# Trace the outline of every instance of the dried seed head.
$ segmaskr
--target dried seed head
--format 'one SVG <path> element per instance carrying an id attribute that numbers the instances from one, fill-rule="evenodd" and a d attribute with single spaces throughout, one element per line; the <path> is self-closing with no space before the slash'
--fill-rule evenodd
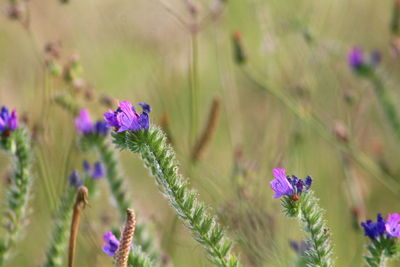
<path id="1" fill-rule="evenodd" d="M 134 234 L 136 221 L 135 220 L 135 214 L 133 210 L 131 209 L 127 209 L 127 218 L 125 226 L 122 232 L 122 235 L 120 239 L 120 245 L 116 254 L 116 266 L 119 267 L 126 267 L 128 266 L 128 262 L 129 254 Z"/>
<path id="2" fill-rule="evenodd" d="M 221 103 L 219 99 L 215 98 L 213 101 L 210 111 L 206 126 L 205 127 L 200 137 L 197 141 L 194 147 L 192 154 L 192 160 L 194 161 L 198 160 L 203 156 L 206 149 L 211 141 L 212 138 L 216 130 L 219 118 L 221 106 Z"/>

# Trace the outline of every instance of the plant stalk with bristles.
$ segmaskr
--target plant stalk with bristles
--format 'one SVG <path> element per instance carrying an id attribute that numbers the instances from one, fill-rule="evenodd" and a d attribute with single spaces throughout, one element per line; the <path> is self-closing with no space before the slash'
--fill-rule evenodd
<path id="1" fill-rule="evenodd" d="M 115 257 L 116 259 L 116 266 L 119 267 L 127 267 L 128 265 L 128 260 L 132 242 L 135 229 L 135 224 L 136 224 L 134 211 L 132 209 L 128 209 L 126 210 L 127 216 L 126 223 L 121 235 L 119 247 Z"/>
<path id="2" fill-rule="evenodd" d="M 72 210 L 74 202 L 74 198 L 76 194 L 76 188 L 71 186 L 67 188 L 67 189 L 60 200 L 60 202 L 55 218 L 52 234 L 52 239 L 46 254 L 46 261 L 43 265 L 43 267 L 59 267 L 63 266 L 63 260 L 67 243 L 67 239 L 68 227 L 70 223 L 72 215 Z"/>
<path id="3" fill-rule="evenodd" d="M 323 218 L 324 211 L 319 206 L 318 201 L 315 197 L 312 190 L 303 193 L 298 200 L 294 200 L 292 196 L 285 196 L 282 200 L 282 205 L 284 208 L 284 212 L 287 216 L 296 218 L 300 221 L 307 235 L 307 242 L 311 243 L 311 248 L 305 252 L 304 259 L 308 266 L 329 267 L 333 266 L 332 254 L 331 233 Z"/>
<path id="4" fill-rule="evenodd" d="M 73 209 L 73 213 L 71 223 L 70 234 L 68 254 L 68 267 L 73 267 L 74 265 L 74 261 L 76 248 L 76 244 L 79 227 L 81 214 L 83 210 L 86 206 L 88 203 L 88 191 L 86 187 L 84 186 L 80 186 L 76 194 L 76 197 Z"/>
<path id="5" fill-rule="evenodd" d="M 114 199 L 120 214 L 121 221 L 124 221 L 126 209 L 132 206 L 124 187 L 124 179 L 120 172 L 121 167 L 119 165 L 116 152 L 111 148 L 107 140 L 104 136 L 83 136 L 80 140 L 80 148 L 84 150 L 87 148 L 91 148 L 97 151 L 98 154 L 105 166 L 106 172 L 107 173 L 106 177 L 112 196 Z M 145 224 L 138 222 L 136 226 L 136 231 L 135 240 L 144 252 L 149 253 L 152 259 L 157 259 L 159 256 L 159 252 L 151 235 Z M 74 108 L 69 108 L 61 103 L 56 101 L 61 106 L 67 110 L 74 118 L 79 112 L 77 102 L 71 106 Z"/>
<path id="6" fill-rule="evenodd" d="M 0 239 L 0 266 L 2 266 L 7 259 L 11 248 L 13 247 L 18 238 L 18 236 L 27 220 L 27 213 L 33 178 L 31 174 L 31 144 L 30 137 L 25 128 L 21 127 L 13 132 L 3 140 L 0 136 L 0 147 L 4 148 L 6 152 L 10 153 L 12 155 L 14 164 L 14 172 L 8 192 L 5 205 L 6 207 L 5 214 L 3 217 L 3 223 L 6 227 L 6 232 Z"/>
<path id="7" fill-rule="evenodd" d="M 113 134 L 115 143 L 119 148 L 128 149 L 135 153 L 138 153 L 145 163 L 145 166 L 149 169 L 159 185 L 162 192 L 176 211 L 178 215 L 183 221 L 186 227 L 191 230 L 196 241 L 200 243 L 207 252 L 211 261 L 218 266 L 238 266 L 238 260 L 231 252 L 232 242 L 226 238 L 223 229 L 217 222 L 214 216 L 209 215 L 206 205 L 198 201 L 197 194 L 188 188 L 188 181 L 179 174 L 179 169 L 175 157 L 175 153 L 170 145 L 168 145 L 166 135 L 157 127 L 152 126 L 147 130 L 134 132 L 130 131 Z"/>

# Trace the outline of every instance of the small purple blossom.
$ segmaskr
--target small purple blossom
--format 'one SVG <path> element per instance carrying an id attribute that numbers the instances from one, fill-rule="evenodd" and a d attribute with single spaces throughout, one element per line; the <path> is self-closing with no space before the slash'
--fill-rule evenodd
<path id="1" fill-rule="evenodd" d="M 108 256 L 113 257 L 117 251 L 120 243 L 119 242 L 119 241 L 112 232 L 108 232 L 104 234 L 103 238 L 105 242 L 103 246 L 102 247 L 103 252 L 105 252 Z"/>
<path id="2" fill-rule="evenodd" d="M 94 169 L 92 175 L 93 179 L 97 179 L 101 178 L 105 176 L 105 172 L 104 165 L 100 162 L 96 162 L 94 166 Z"/>
<path id="3" fill-rule="evenodd" d="M 364 59 L 364 54 L 362 49 L 358 47 L 353 47 L 348 54 L 348 58 L 347 56 L 349 66 L 356 70 L 363 66 L 365 64 Z"/>
<path id="4" fill-rule="evenodd" d="M 17 129 L 19 124 L 18 120 L 18 116 L 16 111 L 14 110 L 13 109 L 10 115 L 8 108 L 7 110 L 7 107 L 3 106 L 1 109 L 0 114 L 0 131 L 3 132 L 9 131 L 13 131 Z"/>
<path id="5" fill-rule="evenodd" d="M 288 195 L 292 193 L 293 189 L 293 187 L 291 183 L 290 184 L 287 178 L 286 179 L 285 170 L 283 169 L 277 168 L 273 170 L 273 174 L 275 178 L 275 179 L 270 182 L 271 189 L 275 192 L 274 198 L 278 198 L 284 195 Z"/>
<path id="6" fill-rule="evenodd" d="M 302 256 L 305 255 L 306 252 L 312 248 L 312 244 L 308 241 L 302 241 L 290 240 L 289 243 L 290 246 L 297 254 Z"/>
<path id="7" fill-rule="evenodd" d="M 387 223 L 386 221 L 385 227 L 387 234 L 392 237 L 400 237 L 400 216 L 398 213 L 394 213 L 392 214 L 388 214 Z"/>
<path id="8" fill-rule="evenodd" d="M 385 221 L 380 213 L 378 213 L 376 222 L 370 221 L 372 220 L 367 220 L 366 222 L 362 222 L 361 225 L 364 229 L 364 234 L 370 238 L 374 240 L 385 233 L 386 230 Z"/>
<path id="9" fill-rule="evenodd" d="M 83 185 L 83 183 L 78 172 L 79 171 L 74 170 L 69 176 L 68 180 L 69 180 L 70 185 L 75 187 L 79 187 Z"/>
<path id="10" fill-rule="evenodd" d="M 110 127 L 114 127 L 117 132 L 121 132 L 129 130 L 133 131 L 137 131 L 143 129 L 149 129 L 150 121 L 148 113 L 151 111 L 151 107 L 146 103 L 139 103 L 143 110 L 140 116 L 136 111 L 135 107 L 128 101 L 119 101 L 119 107 L 114 111 L 110 110 L 106 113 L 104 115 L 105 120 Z"/>
<path id="11" fill-rule="evenodd" d="M 94 127 L 93 122 L 87 109 L 82 109 L 81 111 L 80 109 L 79 115 L 75 120 L 75 125 L 78 132 L 82 134 L 88 134 L 92 133 L 94 129 L 92 128 Z"/>
<path id="12" fill-rule="evenodd" d="M 311 186 L 312 180 L 310 176 L 308 176 L 303 180 L 294 175 L 290 176 L 286 176 L 284 169 L 275 168 L 273 172 L 275 179 L 270 182 L 270 185 L 275 194 L 274 198 L 278 198 L 284 195 L 289 195 L 294 196 L 295 200 L 297 200 L 299 196 L 305 191 L 309 190 Z"/>
<path id="13" fill-rule="evenodd" d="M 92 178 L 94 179 L 98 179 L 102 178 L 106 176 L 106 172 L 103 163 L 99 162 L 95 162 L 92 168 L 91 164 L 86 160 L 84 160 L 83 163 L 83 168 L 86 174 Z"/>
<path id="14" fill-rule="evenodd" d="M 80 134 L 87 135 L 94 134 L 98 135 L 103 136 L 107 135 L 108 131 L 108 126 L 106 122 L 100 120 L 95 123 L 93 121 L 87 109 L 84 109 L 80 110 L 79 115 L 75 120 L 75 125 L 77 130 Z"/>

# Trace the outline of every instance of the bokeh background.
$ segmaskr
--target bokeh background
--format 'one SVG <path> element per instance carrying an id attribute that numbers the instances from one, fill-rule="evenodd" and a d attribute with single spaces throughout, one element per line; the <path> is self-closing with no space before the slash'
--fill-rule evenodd
<path id="1" fill-rule="evenodd" d="M 375 217 L 377 212 L 385 213 L 399 211 L 399 190 L 384 186 L 379 179 L 395 184 L 400 183 L 399 143 L 387 122 L 370 84 L 356 76 L 347 64 L 346 55 L 355 44 L 369 51 L 378 50 L 383 57 L 377 71 L 382 78 L 393 101 L 399 103 L 399 60 L 390 26 L 394 5 L 393 1 L 354 0 L 298 1 L 229 0 L 173 1 L 149 0 L 125 1 L 96 0 L 60 2 L 53 0 L 29 1 L 19 20 L 9 18 L 9 1 L 0 2 L 0 103 L 19 110 L 34 134 L 35 164 L 34 201 L 28 227 L 9 266 L 37 266 L 43 262 L 49 239 L 53 213 L 69 173 L 74 169 L 81 169 L 82 159 L 96 160 L 96 154 L 79 152 L 73 119 L 69 113 L 53 101 L 55 97 L 66 94 L 91 111 L 93 117 L 100 118 L 107 109 L 99 100 L 105 96 L 135 103 L 145 101 L 152 105 L 151 121 L 168 128 L 184 174 L 199 193 L 199 197 L 213 208 L 227 229 L 227 234 L 236 241 L 236 251 L 240 254 L 245 266 L 294 266 L 298 255 L 290 248 L 289 240 L 302 240 L 303 235 L 296 222 L 282 215 L 279 201 L 274 199 L 268 184 L 272 177 L 271 169 L 283 166 L 289 173 L 304 177 L 310 174 L 314 179 L 314 188 L 326 215 L 335 246 L 336 266 L 361 266 L 366 239 L 357 225 L 362 219 Z M 162 249 L 175 266 L 211 266 L 201 248 L 177 219 L 137 156 L 120 152 L 120 159 L 135 209 L 141 218 L 152 226 Z M 101 193 L 85 212 L 78 241 L 77 266 L 112 266 L 112 262 L 101 250 L 102 234 L 118 224 L 118 216 L 109 195 L 106 181 L 101 181 Z M 60 57 L 55 61 L 61 66 L 79 57 L 79 63 L 83 70 L 79 77 L 84 84 L 71 84 L 51 73 L 44 47 L 50 42 L 60 44 Z M 214 134 L 204 151 L 204 156 L 195 163 L 191 159 L 193 145 L 207 121 L 210 108 L 214 99 L 220 102 L 221 110 Z M 9 158 L 0 154 L 1 201 L 4 197 L 10 170 Z M 233 33 L 245 52 L 247 62 L 237 65 L 232 38 Z M 302 112 L 295 114 L 277 97 L 282 93 L 292 101 L 294 107 Z M 324 124 L 322 130 L 307 122 L 312 113 Z"/>

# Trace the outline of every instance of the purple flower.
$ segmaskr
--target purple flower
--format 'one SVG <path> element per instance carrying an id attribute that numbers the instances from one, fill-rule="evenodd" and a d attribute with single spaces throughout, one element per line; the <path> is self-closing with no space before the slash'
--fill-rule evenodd
<path id="1" fill-rule="evenodd" d="M 376 239 L 378 236 L 382 236 L 385 232 L 386 230 L 385 221 L 380 213 L 378 213 L 377 218 L 377 222 L 373 222 L 370 220 L 365 221 L 367 222 L 362 222 L 361 225 L 364 229 L 364 234 L 370 238 L 372 239 Z"/>
<path id="2" fill-rule="evenodd" d="M 348 58 L 348 63 L 350 66 L 351 67 L 356 70 L 363 66 L 365 64 L 364 60 L 364 56 L 363 51 L 361 48 L 357 47 L 353 47 L 348 54 L 347 60 Z"/>
<path id="3" fill-rule="evenodd" d="M 86 174 L 92 178 L 95 179 L 97 179 L 105 177 L 106 174 L 105 169 L 103 163 L 99 162 L 96 162 L 92 168 L 91 164 L 86 160 L 84 160 L 83 163 L 83 168 Z"/>
<path id="4" fill-rule="evenodd" d="M 79 171 L 74 170 L 70 175 L 68 179 L 69 179 L 69 181 L 70 185 L 75 187 L 79 187 L 83 185 L 83 183 L 78 172 Z"/>
<path id="5" fill-rule="evenodd" d="M 84 134 L 89 134 L 93 132 L 94 125 L 92 120 L 87 109 L 82 109 L 81 111 L 80 109 L 79 115 L 75 120 L 75 125 L 78 132 Z"/>
<path id="6" fill-rule="evenodd" d="M 308 191 L 311 186 L 312 180 L 310 176 L 308 176 L 303 180 L 294 175 L 290 176 L 286 176 L 284 168 L 283 170 L 278 168 L 273 170 L 273 174 L 275 178 L 274 180 L 270 182 L 270 185 L 275 194 L 274 198 L 278 198 L 283 195 L 292 195 L 294 200 L 298 200 L 300 195 L 304 192 Z"/>
<path id="7" fill-rule="evenodd" d="M 291 185 L 286 177 L 285 172 L 285 171 L 286 170 L 277 168 L 273 170 L 273 174 L 275 178 L 275 179 L 270 182 L 270 185 L 272 189 L 275 193 L 274 198 L 278 198 L 284 195 L 289 195 L 291 194 L 293 190 L 293 186 Z"/>
<path id="8" fill-rule="evenodd" d="M 119 241 L 112 232 L 106 232 L 108 233 L 104 234 L 103 238 L 105 242 L 103 246 L 102 247 L 103 252 L 105 252 L 108 256 L 113 257 L 117 251 L 120 243 L 119 242 Z"/>
<path id="9" fill-rule="evenodd" d="M 394 213 L 392 214 L 388 214 L 387 223 L 385 224 L 385 228 L 388 235 L 392 237 L 400 237 L 400 216 L 398 213 Z"/>
<path id="10" fill-rule="evenodd" d="M 100 135 L 103 135 L 104 136 L 108 134 L 108 132 L 109 128 L 106 122 L 104 121 L 97 121 L 95 125 L 95 132 Z"/>
<path id="11" fill-rule="evenodd" d="M 2 132 L 6 132 L 7 130 L 12 131 L 16 130 L 17 129 L 19 124 L 18 120 L 18 116 L 16 111 L 14 110 L 13 109 L 10 115 L 8 108 L 7 110 L 7 107 L 3 106 L 1 109 L 0 114 L 0 131 Z"/>
<path id="12" fill-rule="evenodd" d="M 92 176 L 93 179 L 97 179 L 101 178 L 105 176 L 105 172 L 104 165 L 100 162 L 96 162 L 94 166 L 94 170 Z"/>
<path id="13" fill-rule="evenodd" d="M 382 56 L 380 52 L 376 50 L 372 52 L 370 56 L 371 66 L 376 67 L 381 62 L 382 58 Z"/>
<path id="14" fill-rule="evenodd" d="M 108 131 L 108 126 L 106 122 L 104 121 L 98 121 L 94 124 L 87 109 L 81 109 L 79 115 L 75 120 L 75 125 L 78 132 L 85 135 L 96 134 L 102 136 L 103 136 L 107 135 Z"/>
<path id="15" fill-rule="evenodd" d="M 108 112 L 103 115 L 109 127 L 113 127 L 119 132 L 128 131 L 126 130 L 137 131 L 143 129 L 148 129 L 150 122 L 148 114 L 151 110 L 150 105 L 143 103 L 139 103 L 143 110 L 142 114 L 140 115 L 137 113 L 135 108 L 130 102 L 126 101 L 120 101 L 119 106 L 116 111 L 109 110 Z"/>

